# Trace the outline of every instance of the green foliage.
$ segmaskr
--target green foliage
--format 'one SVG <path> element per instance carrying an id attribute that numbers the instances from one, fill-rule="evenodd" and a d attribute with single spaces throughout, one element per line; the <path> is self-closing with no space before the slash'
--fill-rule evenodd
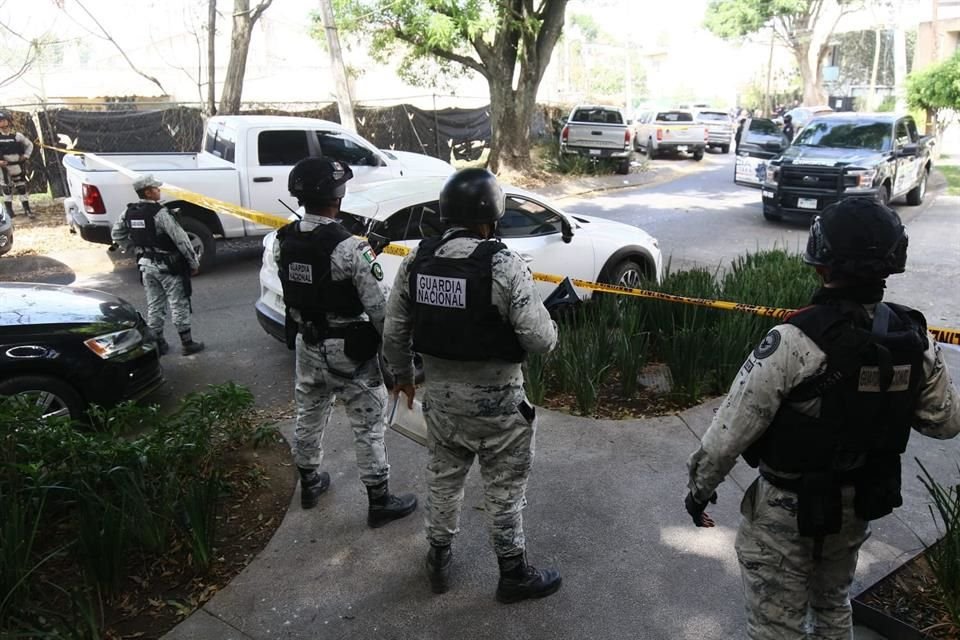
<path id="1" fill-rule="evenodd" d="M 910 74 L 907 79 L 907 102 L 911 108 L 935 113 L 936 135 L 941 136 L 945 129 L 956 117 L 955 112 L 960 106 L 960 51 L 949 59 L 920 71 Z"/>
<path id="2" fill-rule="evenodd" d="M 154 408 L 127 403 L 111 409 L 93 408 L 93 430 L 81 430 L 65 419 L 42 419 L 34 408 L 11 397 L 0 402 L 0 536 L 0 628 L 18 630 L 32 637 L 91 638 L 101 636 L 94 600 L 112 596 L 128 573 L 131 557 L 162 555 L 183 537 L 199 570 L 206 570 L 211 562 L 218 500 L 223 484 L 219 463 L 225 453 L 252 440 L 261 428 L 254 424 L 251 413 L 253 398 L 249 391 L 232 383 L 213 387 L 206 393 L 189 395 L 172 415 L 163 416 Z M 52 589 L 43 574 L 45 565 L 56 558 L 58 566 L 71 563 L 87 579 L 87 588 L 74 594 Z M 50 597 L 59 597 L 58 605 L 51 608 Z"/>
<path id="3" fill-rule="evenodd" d="M 941 537 L 939 541 L 928 547 L 926 557 L 936 580 L 938 590 L 942 603 L 954 625 L 960 626 L 960 486 L 953 484 L 944 486 L 935 481 L 924 465 L 917 460 L 923 474 L 919 478 L 933 500 L 933 505 L 929 507 Z"/>

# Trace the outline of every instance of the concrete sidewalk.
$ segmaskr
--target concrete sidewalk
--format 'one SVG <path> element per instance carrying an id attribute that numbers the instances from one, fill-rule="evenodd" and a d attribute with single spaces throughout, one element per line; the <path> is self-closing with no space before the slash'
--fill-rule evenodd
<path id="1" fill-rule="evenodd" d="M 719 399 L 674 416 L 626 421 L 591 420 L 541 409 L 536 458 L 525 514 L 529 558 L 534 565 L 559 567 L 565 580 L 562 590 L 548 599 L 505 606 L 494 601 L 498 567 L 489 545 L 478 472 L 470 471 L 450 593 L 435 597 L 430 591 L 422 568 L 426 549 L 421 505 L 417 515 L 374 531 L 365 526 L 366 499 L 356 472 L 350 431 L 339 408 L 326 435 L 326 468 L 333 477 L 333 485 L 316 510 L 301 511 L 297 496 L 271 543 L 231 584 L 165 637 L 169 640 L 314 639 L 485 639 L 677 638 L 722 639 L 744 636 L 740 575 L 733 546 L 743 489 L 752 481 L 754 472 L 741 463 L 719 491 L 720 502 L 710 510 L 719 525 L 710 531 L 692 526 L 682 504 L 686 483 L 685 461 L 709 423 Z M 912 556 L 937 536 L 913 458 L 918 456 L 938 479 L 954 482 L 960 441 L 941 442 L 914 436 L 904 460 L 905 507 L 874 525 L 874 534 L 862 551 L 855 589 L 859 592 Z M 397 491 L 415 490 L 423 502 L 426 450 L 391 431 L 387 437 L 392 470 L 391 485 Z M 857 639 L 879 637 L 862 630 Z M 283 424 L 288 438 L 293 424 Z"/>

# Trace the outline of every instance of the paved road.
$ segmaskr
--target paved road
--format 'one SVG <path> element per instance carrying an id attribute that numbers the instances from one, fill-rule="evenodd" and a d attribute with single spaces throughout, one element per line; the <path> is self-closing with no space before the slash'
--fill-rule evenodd
<path id="1" fill-rule="evenodd" d="M 672 257 L 675 266 L 703 265 L 714 268 L 747 251 L 778 246 L 794 250 L 805 246 L 805 227 L 768 223 L 761 217 L 758 192 L 732 184 L 734 155 L 708 154 L 693 174 L 644 188 L 617 190 L 559 202 L 567 211 L 599 216 L 642 227 L 658 238 L 665 257 Z M 208 384 L 233 380 L 253 389 L 260 407 L 288 410 L 292 404 L 293 353 L 259 329 L 252 306 L 257 297 L 261 249 L 259 243 L 247 241 L 222 244 L 218 270 L 194 280 L 195 336 L 208 344 L 207 352 L 186 359 L 176 354 L 163 358 L 169 383 L 153 400 L 169 405 L 184 394 Z M 927 204 L 921 207 L 899 207 L 911 234 L 909 273 L 890 280 L 891 297 L 924 310 L 931 324 L 960 325 L 960 265 L 957 249 L 960 244 L 960 226 L 945 227 L 930 218 Z M 40 266 L 53 267 L 38 279 L 81 284 L 115 292 L 143 309 L 145 301 L 136 270 L 129 259 L 115 260 L 104 251 L 96 249 L 56 256 L 67 268 L 45 258 L 33 259 Z M 172 326 L 167 326 L 167 340 L 176 340 Z M 3 264 L 7 267 L 27 269 L 30 258 L 22 265 Z M 656 160 L 692 165 L 693 160 Z"/>

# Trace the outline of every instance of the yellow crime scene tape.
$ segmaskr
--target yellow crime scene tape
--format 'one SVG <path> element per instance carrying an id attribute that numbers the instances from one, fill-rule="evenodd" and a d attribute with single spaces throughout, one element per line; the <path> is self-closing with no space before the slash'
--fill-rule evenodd
<path id="1" fill-rule="evenodd" d="M 591 291 L 685 304 L 721 310 L 742 312 L 782 320 L 796 310 L 719 300 L 687 297 L 660 292 L 570 278 L 571 282 L 575 287 Z M 165 182 L 162 189 L 182 200 L 193 203 L 216 212 L 233 215 L 252 222 L 279 229 L 289 222 L 286 218 L 249 209 L 224 201 L 187 190 Z M 142 174 L 113 163 L 93 153 L 47 147 L 59 151 L 86 155 L 134 180 Z M 960 330 L 937 327 L 927 327 L 939 343 L 960 345 Z M 406 246 L 389 244 L 381 249 L 381 253 L 403 257 L 412 251 Z M 534 280 L 559 284 L 564 280 L 564 276 L 534 272 Z"/>

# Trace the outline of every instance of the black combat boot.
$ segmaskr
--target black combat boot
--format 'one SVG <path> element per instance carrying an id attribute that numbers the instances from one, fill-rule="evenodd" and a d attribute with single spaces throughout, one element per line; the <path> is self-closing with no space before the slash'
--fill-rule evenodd
<path id="1" fill-rule="evenodd" d="M 524 552 L 518 555 L 498 558 L 500 577 L 496 593 L 496 599 L 501 603 L 514 603 L 530 598 L 541 598 L 549 596 L 559 590 L 562 580 L 559 572 L 553 569 L 545 569 L 539 570 L 532 566 L 527 564 Z"/>
<path id="2" fill-rule="evenodd" d="M 330 475 L 326 472 L 319 472 L 315 469 L 306 469 L 298 466 L 301 482 L 301 505 L 303 509 L 309 509 L 314 507 L 318 504 L 319 498 L 330 486 Z"/>
<path id="3" fill-rule="evenodd" d="M 452 560 L 452 554 L 450 545 L 437 546 L 432 543 L 427 555 L 426 565 L 431 587 L 433 593 L 440 594 L 447 592 L 449 588 L 449 579 L 450 567 Z"/>
<path id="4" fill-rule="evenodd" d="M 179 333 L 182 346 L 182 355 L 186 356 L 200 352 L 204 350 L 205 346 L 203 342 L 197 342 L 192 339 L 191 331 L 189 329 Z"/>
<path id="5" fill-rule="evenodd" d="M 15 213 L 13 207 L 13 203 L 10 201 L 4 201 L 4 208 L 7 216 L 11 218 L 15 217 Z"/>
<path id="6" fill-rule="evenodd" d="M 394 520 L 402 518 L 410 514 L 416 509 L 418 499 L 412 494 L 407 494 L 400 496 L 390 494 L 387 480 L 375 486 L 367 486 L 369 502 L 368 517 L 368 527 L 377 528 L 385 525 Z"/>
<path id="7" fill-rule="evenodd" d="M 158 352 L 160 356 L 166 355 L 169 351 L 169 343 L 161 336 L 157 338 L 156 344 Z"/>
<path id="8" fill-rule="evenodd" d="M 21 205 L 24 213 L 30 218 L 34 218 L 34 215 L 27 200 L 22 200 Z"/>

